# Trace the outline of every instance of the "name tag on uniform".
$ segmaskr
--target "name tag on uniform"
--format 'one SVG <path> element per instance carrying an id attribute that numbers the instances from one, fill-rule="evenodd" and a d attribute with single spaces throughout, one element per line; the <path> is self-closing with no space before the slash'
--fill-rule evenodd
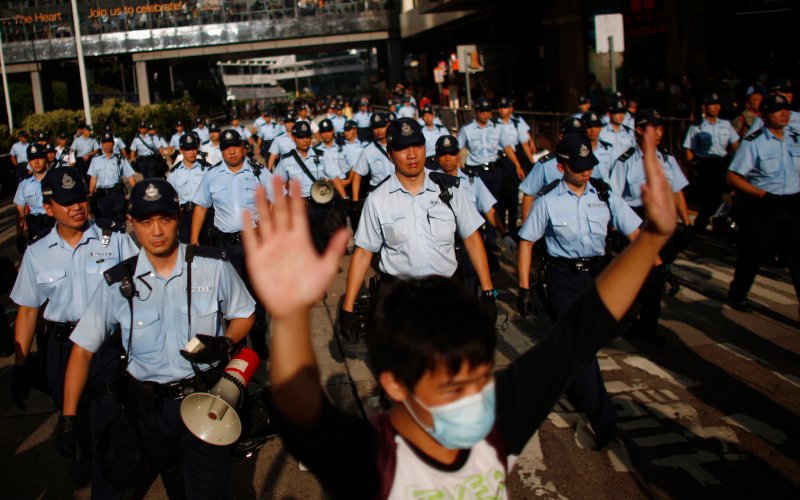
<path id="1" fill-rule="evenodd" d="M 200 286 L 196 287 L 191 287 L 191 291 L 186 287 L 184 287 L 184 291 L 190 291 L 193 293 L 199 292 L 201 293 L 205 293 L 212 292 L 213 290 L 213 286 Z"/>
<path id="2" fill-rule="evenodd" d="M 90 257 L 109 257 L 113 256 L 113 252 L 90 252 Z"/>
<path id="3" fill-rule="evenodd" d="M 587 208 L 591 209 L 594 208 L 605 208 L 608 206 L 603 202 L 599 202 L 601 203 L 587 203 Z"/>

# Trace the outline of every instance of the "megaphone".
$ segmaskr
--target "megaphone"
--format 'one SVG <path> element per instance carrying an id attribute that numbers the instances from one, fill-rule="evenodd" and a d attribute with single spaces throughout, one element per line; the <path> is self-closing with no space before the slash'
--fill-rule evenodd
<path id="1" fill-rule="evenodd" d="M 332 183 L 326 180 L 317 180 L 312 186 L 310 193 L 312 200 L 318 204 L 324 205 L 332 201 L 334 196 L 334 187 Z"/>
<path id="2" fill-rule="evenodd" d="M 241 402 L 247 387 L 260 361 L 257 353 L 251 349 L 244 348 L 228 363 L 216 385 L 208 393 L 195 393 L 186 397 L 181 405 L 180 411 L 181 417 L 188 430 L 198 438 L 209 444 L 223 446 L 230 445 L 239 439 L 242 431 L 242 424 L 236 410 Z"/>

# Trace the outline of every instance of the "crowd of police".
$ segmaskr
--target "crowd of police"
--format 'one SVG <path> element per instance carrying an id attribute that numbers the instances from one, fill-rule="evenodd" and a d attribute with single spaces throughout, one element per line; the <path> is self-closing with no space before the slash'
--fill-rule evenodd
<path id="1" fill-rule="evenodd" d="M 343 102 L 333 99 L 323 116 L 311 117 L 309 106 L 301 104 L 277 120 L 267 109 L 247 128 L 236 117 L 224 128 L 197 117 L 191 130 L 180 120 L 168 141 L 143 122 L 129 147 L 108 125 L 96 139 L 90 126 L 57 135 L 54 147 L 47 132 L 39 132 L 30 144 L 24 131 L 10 152 L 20 181 L 14 200 L 17 212 L 17 245 L 24 257 L 10 298 L 19 306 L 15 327 L 15 362 L 11 392 L 13 402 L 23 410 L 30 386 L 42 372 L 59 413 L 58 449 L 67 456 L 91 456 L 93 498 L 116 498 L 123 493 L 125 467 L 107 459 L 121 435 L 108 432 L 123 415 L 132 420 L 146 456 L 161 474 L 170 497 L 225 496 L 230 448 L 207 444 L 187 431 L 178 414 L 184 396 L 210 387 L 219 377 L 219 366 L 247 340 L 262 359 L 269 359 L 269 319 L 262 305 L 253 300 L 253 288 L 245 266 L 243 213 L 257 226 L 259 196 L 272 201 L 286 193 L 304 199 L 314 246 L 321 254 L 335 231 L 350 224 L 355 243 L 335 329 L 350 341 L 362 337 L 370 303 L 390 283 L 431 275 L 454 278 L 497 318 L 495 278 L 500 250 L 517 251 L 517 313 L 528 316 L 538 301 L 555 322 L 616 254 L 639 235 L 644 220 L 645 154 L 642 144 L 648 126 L 661 141 L 664 119 L 656 109 L 631 109 L 620 93 L 605 110 L 592 110 L 586 98 L 578 101 L 579 112 L 562 123 L 554 152 L 538 151 L 529 125 L 514 112 L 512 99 L 477 99 L 473 104 L 475 119 L 453 134 L 444 127 L 430 104 L 418 108 L 414 97 L 402 92 L 387 112 L 374 112 L 365 98 L 351 117 L 343 115 Z M 659 345 L 658 321 L 663 293 L 678 287 L 669 267 L 694 233 L 706 233 L 725 191 L 735 190 L 741 244 L 728 302 L 737 310 L 750 310 L 747 294 L 761 263 L 779 248 L 800 296 L 800 245 L 796 231 L 781 231 L 800 215 L 800 114 L 790 110 L 793 96 L 789 82 L 777 82 L 759 104 L 759 115 L 742 137 L 728 121 L 719 118 L 720 98 L 711 92 L 703 100 L 703 117 L 689 128 L 683 147 L 703 194 L 693 223 L 682 191 L 689 183 L 675 153 L 660 145 L 656 156 L 672 190 L 680 229 L 660 253 L 626 321 L 630 335 Z M 589 420 L 594 448 L 602 448 L 612 437 L 615 414 L 595 358 L 589 361 L 566 392 L 571 402 Z M 198 334 L 206 347 L 190 353 L 185 345 Z M 372 265 L 377 271 L 365 296 L 363 283 Z"/>

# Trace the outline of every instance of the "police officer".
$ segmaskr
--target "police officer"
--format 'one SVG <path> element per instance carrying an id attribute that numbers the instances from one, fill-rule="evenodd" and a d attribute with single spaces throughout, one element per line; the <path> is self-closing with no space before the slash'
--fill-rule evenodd
<path id="1" fill-rule="evenodd" d="M 342 145 L 336 138 L 335 127 L 332 120 L 328 119 L 323 119 L 319 124 L 320 137 L 321 141 L 314 148 L 317 153 L 321 153 L 322 160 L 325 164 L 327 178 L 333 183 L 337 194 L 336 201 L 338 209 L 343 209 L 341 201 L 346 200 L 349 202 L 349 197 L 346 193 L 345 189 L 346 185 L 344 181 L 348 179 L 350 170 L 347 164 L 345 156 L 345 145 L 346 139 L 343 137 Z M 354 132 L 350 135 L 355 136 Z"/>
<path id="2" fill-rule="evenodd" d="M 558 169 L 558 164 L 554 153 L 549 153 L 539 159 L 520 185 L 518 190 L 523 193 L 522 208 L 522 216 L 523 222 L 527 217 L 535 198 L 540 191 L 546 186 L 552 182 L 559 179 L 563 176 L 563 172 Z M 580 119 L 572 117 L 561 122 L 559 126 L 559 141 L 570 134 L 585 134 L 585 129 Z"/>
<path id="3" fill-rule="evenodd" d="M 437 140 L 443 136 L 450 135 L 444 126 L 435 124 L 434 121 L 435 115 L 433 109 L 429 106 L 422 108 L 422 132 L 425 137 L 426 153 L 426 158 L 425 167 L 432 170 L 439 170 L 436 149 Z"/>
<path id="4" fill-rule="evenodd" d="M 16 170 L 17 181 L 20 181 L 29 175 L 29 171 L 27 167 L 27 163 L 28 136 L 27 131 L 23 130 L 18 133 L 18 141 L 12 145 L 10 152 L 11 160 Z"/>
<path id="5" fill-rule="evenodd" d="M 208 126 L 209 135 L 208 136 L 208 142 L 204 143 L 200 146 L 200 151 L 203 153 L 206 160 L 209 164 L 214 165 L 222 161 L 222 154 L 220 148 L 220 128 L 217 124 L 213 123 Z M 245 140 L 244 136 L 238 135 L 244 140 Z"/>
<path id="6" fill-rule="evenodd" d="M 721 196 L 725 187 L 725 177 L 727 169 L 728 147 L 734 154 L 738 146 L 739 136 L 729 121 L 719 118 L 721 103 L 718 94 L 712 92 L 705 95 L 702 102 L 703 116 L 689 127 L 683 143 L 687 161 L 692 163 L 697 174 L 698 192 L 701 198 L 698 213 L 694 224 L 698 232 L 708 232 L 706 228 L 710 218 L 718 208 L 721 202 Z"/>
<path id="7" fill-rule="evenodd" d="M 412 104 L 410 96 L 411 95 L 405 94 L 401 101 L 402 105 L 396 110 L 398 118 L 410 118 L 417 119 L 417 108 Z"/>
<path id="8" fill-rule="evenodd" d="M 358 111 L 353 116 L 353 121 L 356 121 L 358 139 L 363 142 L 368 142 L 373 139 L 371 127 L 371 120 L 372 114 L 369 110 L 369 102 L 366 98 L 359 101 Z"/>
<path id="9" fill-rule="evenodd" d="M 599 162 L 592 152 L 591 140 L 581 134 L 571 134 L 564 137 L 556 146 L 556 159 L 564 177 L 547 185 L 537 197 L 530 214 L 519 231 L 520 241 L 518 262 L 519 280 L 518 307 L 522 315 L 527 314 L 530 266 L 533 246 L 544 236 L 549 262 L 549 271 L 546 277 L 550 308 L 554 322 L 563 315 L 583 290 L 591 284 L 602 268 L 602 259 L 605 254 L 606 238 L 609 223 L 631 239 L 637 237 L 641 220 L 618 195 L 612 193 L 606 183 L 591 177 L 592 170 Z M 611 439 L 616 416 L 613 405 L 606 391 L 596 358 L 592 358 L 567 390 L 568 399 L 580 411 L 586 414 L 594 434 L 594 448 L 600 449 Z"/>
<path id="10" fill-rule="evenodd" d="M 27 154 L 28 166 L 33 174 L 20 181 L 13 200 L 16 210 L 16 237 L 17 249 L 20 253 L 24 253 L 28 241 L 32 242 L 53 226 L 53 220 L 45 213 L 41 190 L 41 182 L 47 172 L 46 149 L 37 143 L 29 144 Z M 27 228 L 27 241 L 24 233 Z"/>
<path id="11" fill-rule="evenodd" d="M 268 150 L 269 156 L 267 167 L 272 172 L 282 156 L 290 152 L 295 146 L 292 134 L 293 129 L 297 120 L 297 115 L 293 112 L 288 112 L 283 122 L 283 131 L 278 134 L 273 141 Z"/>
<path id="12" fill-rule="evenodd" d="M 58 134 L 56 141 L 56 155 L 52 168 L 56 168 L 66 166 L 75 166 L 76 161 L 74 153 L 67 145 L 67 135 L 63 132 Z"/>
<path id="13" fill-rule="evenodd" d="M 615 161 L 611 170 L 610 184 L 613 192 L 617 194 L 643 219 L 644 214 L 641 190 L 645 182 L 644 175 L 644 156 L 641 145 L 646 126 L 656 126 L 656 140 L 660 143 L 663 137 L 663 119 L 657 111 L 650 107 L 637 112 L 635 126 L 637 142 Z M 674 236 L 661 252 L 657 267 L 647 280 L 640 294 L 641 311 L 631 330 L 632 334 L 654 344 L 663 344 L 664 340 L 658 334 L 658 319 L 661 308 L 661 298 L 668 269 L 667 267 L 677 255 Z M 662 146 L 658 146 L 657 157 L 673 190 L 677 216 L 687 230 L 691 223 L 682 189 L 688 185 L 688 181 L 679 166 L 675 158 Z"/>
<path id="14" fill-rule="evenodd" d="M 247 140 L 250 136 L 250 134 L 246 127 L 243 126 L 240 121 L 240 117 L 238 114 L 234 113 L 231 118 L 231 124 L 230 128 L 238 132 L 243 139 Z"/>
<path id="15" fill-rule="evenodd" d="M 236 131 L 227 130 L 221 134 L 220 146 L 224 160 L 205 172 L 193 200 L 195 204 L 192 220 L 191 243 L 197 243 L 209 208 L 214 207 L 214 228 L 218 234 L 218 245 L 225 253 L 236 271 L 249 288 L 249 283 L 244 266 L 243 249 L 241 242 L 242 210 L 255 211 L 255 201 L 256 189 L 259 184 L 265 188 L 270 198 L 272 174 L 260 164 L 253 162 L 245 156 L 243 140 Z M 268 330 L 268 325 L 263 307 L 257 304 L 255 324 L 250 331 L 250 339 L 254 349 L 263 359 L 268 356 L 266 335 Z"/>
<path id="16" fill-rule="evenodd" d="M 205 171 L 209 169 L 211 165 L 198 157 L 199 141 L 194 134 L 185 134 L 181 137 L 179 146 L 182 159 L 174 164 L 168 173 L 167 180 L 173 187 L 179 195 L 180 217 L 178 232 L 178 238 L 181 243 L 188 243 L 191 238 L 191 228 L 194 209 L 195 205 L 193 201 Z M 208 243 L 208 232 L 213 222 L 213 208 L 209 208 L 199 238 L 202 243 Z"/>
<path id="17" fill-rule="evenodd" d="M 334 116 L 330 118 L 334 128 L 334 132 L 337 134 L 343 132 L 344 126 L 347 120 L 347 119 L 343 114 L 343 108 L 341 103 L 337 101 L 333 104 L 332 108 L 334 112 Z"/>
<path id="18" fill-rule="evenodd" d="M 769 94 L 779 95 L 785 99 L 791 108 L 793 102 L 794 92 L 791 80 L 785 79 L 778 79 L 770 83 L 768 90 Z M 796 131 L 800 131 L 800 112 L 795 111 L 790 109 L 789 126 Z M 746 135 L 750 135 L 759 129 L 763 127 L 764 122 L 762 117 L 754 117 L 752 125 Z"/>
<path id="19" fill-rule="evenodd" d="M 581 119 L 583 115 L 591 110 L 591 100 L 587 97 L 581 94 L 578 98 L 578 112 L 573 115 L 573 117 Z"/>
<path id="20" fill-rule="evenodd" d="M 102 154 L 93 158 L 87 174 L 90 176 L 89 188 L 90 204 L 91 210 L 95 217 L 116 221 L 120 224 L 124 223 L 124 216 L 126 191 L 123 183 L 125 179 L 132 188 L 135 184 L 134 172 L 127 160 L 120 155 L 113 153 L 114 136 L 107 132 L 101 137 Z"/>
<path id="21" fill-rule="evenodd" d="M 328 182 L 327 189 L 333 189 L 332 180 L 338 177 L 339 167 L 335 160 L 326 162 L 324 158 L 328 153 L 317 148 L 311 148 L 311 128 L 305 121 L 299 121 L 294 128 L 294 138 L 297 147 L 283 157 L 275 172 L 275 176 L 281 178 L 286 185 L 292 180 L 299 185 L 300 196 L 306 199 L 312 236 L 315 246 L 320 253 L 324 251 L 330 238 L 334 231 L 343 225 L 338 211 L 334 204 L 333 198 L 326 202 L 311 193 L 315 185 L 320 186 Z M 334 147 L 338 147 L 332 140 L 333 126 L 330 120 L 324 119 L 320 124 L 320 135 L 329 135 Z"/>
<path id="22" fill-rule="evenodd" d="M 613 155 L 613 146 L 609 143 L 599 138 L 603 125 L 599 116 L 594 112 L 588 112 L 580 117 L 581 123 L 585 129 L 586 136 L 590 139 L 592 146 L 592 151 L 599 162 L 592 172 L 592 177 L 608 182 L 610 176 L 610 170 L 613 163 L 616 159 Z"/>
<path id="23" fill-rule="evenodd" d="M 492 121 L 499 126 L 510 147 L 506 147 L 501 159 L 504 177 L 502 183 L 501 198 L 499 198 L 497 207 L 500 218 L 505 222 L 507 217 L 507 224 L 512 232 L 516 232 L 518 213 L 518 190 L 520 182 L 525 176 L 525 172 L 529 171 L 533 159 L 529 143 L 529 127 L 526 122 L 513 114 L 513 104 L 511 99 L 507 97 L 502 97 L 497 101 L 498 117 Z"/>
<path id="24" fill-rule="evenodd" d="M 608 111 L 608 123 L 602 128 L 599 138 L 604 141 L 612 145 L 614 158 L 618 158 L 622 154 L 634 145 L 635 140 L 635 136 L 633 128 L 625 124 L 627 113 L 624 99 L 616 99 L 611 102 Z"/>
<path id="25" fill-rule="evenodd" d="M 465 194 L 448 175 L 429 171 L 424 168 L 425 139 L 418 121 L 408 118 L 401 118 L 391 122 L 386 132 L 387 146 L 397 170 L 367 197 L 355 237 L 355 248 L 348 272 L 346 290 L 340 315 L 342 329 L 347 332 L 355 326 L 353 307 L 374 253 L 380 252 L 380 271 L 383 282 L 430 275 L 453 276 L 456 272 L 458 265 L 455 253 L 455 238 L 460 236 L 479 280 L 482 300 L 491 305 L 496 315 L 495 302 L 496 293 L 490 276 L 486 254 L 481 235 L 478 231 L 484 220 L 467 199 Z"/>
<path id="26" fill-rule="evenodd" d="M 99 229 L 89 218 L 87 191 L 82 174 L 72 167 L 49 170 L 42 181 L 42 193 L 46 213 L 55 219 L 55 228 L 28 247 L 22 261 L 18 277 L 10 296 L 19 307 L 15 326 L 16 352 L 12 383 L 12 401 L 24 411 L 24 400 L 28 394 L 28 371 L 29 357 L 40 309 L 45 303 L 43 335 L 37 339 L 39 353 L 44 355 L 48 386 L 58 411 L 63 409 L 64 382 L 67 364 L 73 345 L 69 337 L 77 322 L 89 306 L 94 292 L 102 281 L 102 272 L 139 251 L 126 233 L 113 233 Z M 112 496 L 116 490 L 102 479 L 99 457 L 96 448 L 100 433 L 108 420 L 114 417 L 118 410 L 115 398 L 108 390 L 119 374 L 119 344 L 111 341 L 100 347 L 88 370 L 87 390 L 79 408 L 76 403 L 70 414 L 74 416 L 67 424 L 74 434 L 81 435 L 84 447 L 91 445 L 92 467 L 92 498 L 106 498 Z M 75 420 L 76 410 L 81 428 Z M 74 455 L 76 447 L 69 451 Z"/>
<path id="27" fill-rule="evenodd" d="M 141 122 L 138 127 L 138 135 L 132 140 L 131 149 L 131 155 L 132 161 L 135 161 L 138 169 L 144 178 L 163 177 L 163 157 L 162 140 L 156 133 L 154 126 Z"/>
<path id="28" fill-rule="evenodd" d="M 280 132 L 278 124 L 272 121 L 272 116 L 266 110 L 262 112 L 261 122 L 256 121 L 258 141 L 257 148 L 262 158 L 266 163 L 269 159 L 269 150 L 273 141 Z"/>
<path id="29" fill-rule="evenodd" d="M 528 172 L 533 162 L 533 152 L 535 148 L 531 139 L 530 131 L 530 127 L 525 120 L 514 114 L 513 99 L 506 97 L 501 97 L 498 101 L 498 116 L 495 120 L 498 125 L 505 128 L 509 134 L 509 138 L 514 144 L 517 159 L 525 172 Z"/>
<path id="30" fill-rule="evenodd" d="M 149 179 L 138 184 L 131 193 L 131 213 L 133 230 L 143 249 L 137 256 L 114 266 L 104 273 L 105 282 L 98 287 L 70 338 L 75 345 L 70 357 L 65 386 L 63 414 L 65 419 L 73 418 L 86 383 L 86 370 L 115 328 L 120 326 L 123 346 L 127 354 L 127 373 L 130 377 L 127 397 L 136 415 L 138 430 L 144 450 L 161 475 L 164 486 L 170 498 L 221 498 L 226 496 L 231 447 L 208 444 L 192 435 L 179 418 L 182 399 L 193 392 L 210 390 L 217 377 L 210 364 L 225 360 L 233 346 L 242 340 L 253 321 L 254 302 L 234 270 L 217 248 L 189 247 L 177 241 L 178 195 L 165 179 Z M 199 352 L 185 352 L 184 347 L 191 338 L 198 338 L 204 345 Z M 223 331 L 222 318 L 228 324 Z"/>
<path id="31" fill-rule="evenodd" d="M 100 152 L 100 147 L 95 138 L 91 136 L 92 130 L 88 124 L 81 127 L 81 135 L 75 138 L 70 147 L 71 151 L 75 154 L 76 162 L 76 167 L 84 176 L 87 186 L 89 181 L 87 172 L 92 158 Z"/>
<path id="32" fill-rule="evenodd" d="M 177 120 L 175 123 L 175 133 L 171 137 L 168 144 L 167 151 L 168 154 L 172 159 L 174 161 L 180 148 L 180 140 L 186 133 L 184 129 L 184 124 L 182 120 Z"/>
<path id="33" fill-rule="evenodd" d="M 113 129 L 111 125 L 105 125 L 104 135 L 106 133 L 110 134 L 114 137 L 113 152 L 114 155 L 119 155 L 126 159 L 128 158 L 128 154 L 126 150 L 127 146 L 123 139 L 113 134 Z"/>
<path id="34" fill-rule="evenodd" d="M 788 264 L 796 294 L 800 297 L 800 239 L 795 228 L 800 215 L 800 131 L 793 129 L 790 124 L 789 101 L 779 94 L 772 94 L 762 101 L 760 108 L 765 125 L 746 137 L 739 148 L 729 168 L 726 180 L 738 192 L 737 203 L 741 202 L 743 212 L 739 250 L 734 277 L 728 292 L 730 306 L 741 311 L 749 311 L 752 307 L 747 297 L 761 263 L 774 250 L 776 243 Z"/>
<path id="35" fill-rule="evenodd" d="M 394 171 L 394 165 L 386 150 L 386 133 L 389 122 L 383 113 L 374 113 L 371 118 L 371 125 L 374 140 L 365 146 L 356 165 L 353 169 L 352 196 L 355 211 L 360 211 L 360 202 L 366 193 L 364 191 L 372 191 L 381 183 L 388 179 Z M 366 190 L 362 189 L 362 178 L 369 175 L 369 185 Z"/>
<path id="36" fill-rule="evenodd" d="M 49 134 L 46 130 L 41 130 L 37 133 L 36 138 L 36 143 L 42 146 L 46 146 L 49 140 Z"/>
<path id="37" fill-rule="evenodd" d="M 319 140 L 318 134 L 319 132 L 318 125 L 309 117 L 310 113 L 310 107 L 307 102 L 302 102 L 297 106 L 296 110 L 297 118 L 296 122 L 304 121 L 308 123 L 312 131 L 312 137 L 315 141 Z"/>
<path id="38" fill-rule="evenodd" d="M 200 139 L 201 143 L 201 146 L 205 144 L 209 141 L 209 130 L 206 126 L 204 118 L 202 116 L 198 116 L 195 120 L 195 127 L 191 130 L 196 133 Z"/>

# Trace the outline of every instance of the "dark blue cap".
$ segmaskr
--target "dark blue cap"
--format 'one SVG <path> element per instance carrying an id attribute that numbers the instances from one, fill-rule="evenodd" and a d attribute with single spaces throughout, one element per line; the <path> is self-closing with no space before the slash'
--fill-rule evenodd
<path id="1" fill-rule="evenodd" d="M 585 128 L 580 118 L 575 117 L 571 117 L 564 120 L 560 123 L 559 128 L 559 133 L 565 136 L 569 134 L 585 134 Z"/>
<path id="2" fill-rule="evenodd" d="M 18 137 L 28 137 L 28 133 L 24 130 L 22 130 L 18 133 Z"/>
<path id="3" fill-rule="evenodd" d="M 76 168 L 68 167 L 49 169 L 42 180 L 41 187 L 42 195 L 45 201 L 52 199 L 59 204 L 66 206 L 71 205 L 77 202 L 86 201 L 88 194 L 88 189 L 84 181 L 83 176 Z"/>
<path id="4" fill-rule="evenodd" d="M 221 134 L 220 143 L 220 149 L 221 151 L 229 147 L 236 146 L 243 146 L 243 140 L 241 136 L 237 131 L 232 129 L 228 129 Z"/>
<path id="5" fill-rule="evenodd" d="M 774 92 L 789 93 L 793 92 L 793 88 L 792 81 L 788 79 L 783 78 L 779 78 L 771 82 L 769 88 L 769 92 Z"/>
<path id="6" fill-rule="evenodd" d="M 721 102 L 720 98 L 718 94 L 714 92 L 711 92 L 704 95 L 702 103 L 703 104 L 705 105 L 720 104 Z"/>
<path id="7" fill-rule="evenodd" d="M 46 158 L 47 152 L 47 145 L 41 145 L 37 143 L 32 143 L 27 148 L 27 156 L 28 160 L 39 158 Z"/>
<path id="8" fill-rule="evenodd" d="M 213 123 L 209 125 L 209 132 L 220 132 L 221 130 L 218 124 L 214 123 Z"/>
<path id="9" fill-rule="evenodd" d="M 648 125 L 662 125 L 664 122 L 663 118 L 658 111 L 652 108 L 645 108 L 637 112 L 635 116 L 635 127 L 644 127 Z"/>
<path id="10" fill-rule="evenodd" d="M 37 141 L 47 141 L 49 137 L 48 138 L 48 134 L 44 131 L 40 131 L 37 135 Z"/>
<path id="11" fill-rule="evenodd" d="M 139 129 L 146 129 L 147 127 L 147 123 L 143 121 L 139 123 L 138 126 Z"/>
<path id="12" fill-rule="evenodd" d="M 200 124 L 204 123 L 204 120 L 202 116 L 199 116 L 195 118 L 195 123 L 199 125 Z"/>
<path id="13" fill-rule="evenodd" d="M 582 95 L 578 97 L 578 104 L 580 105 L 584 104 L 588 104 L 591 102 L 586 96 Z"/>
<path id="14" fill-rule="evenodd" d="M 390 122 L 386 132 L 387 149 L 399 150 L 414 145 L 424 145 L 426 141 L 422 131 L 421 125 L 416 120 L 409 118 L 400 118 Z"/>
<path id="15" fill-rule="evenodd" d="M 288 111 L 284 119 L 284 123 L 287 122 L 292 122 L 292 123 L 296 122 L 297 118 L 295 113 L 291 111 Z"/>
<path id="16" fill-rule="evenodd" d="M 603 124 L 599 116 L 594 112 L 589 112 L 585 113 L 580 117 L 581 122 L 585 128 L 594 127 L 602 127 Z"/>
<path id="17" fill-rule="evenodd" d="M 373 113 L 370 119 L 370 124 L 371 128 L 379 128 L 387 126 L 388 122 L 386 116 L 382 113 Z"/>
<path id="18" fill-rule="evenodd" d="M 770 113 L 782 110 L 786 110 L 790 109 L 790 105 L 787 99 L 781 95 L 777 94 L 771 94 L 763 98 L 759 108 L 762 113 Z"/>
<path id="19" fill-rule="evenodd" d="M 512 106 L 514 101 L 510 98 L 504 96 L 499 99 L 497 103 L 497 107 L 500 108 L 507 108 Z"/>
<path id="20" fill-rule="evenodd" d="M 334 130 L 333 122 L 329 119 L 323 119 L 319 124 L 319 132 L 330 132 Z"/>
<path id="21" fill-rule="evenodd" d="M 175 122 L 175 126 L 177 127 L 180 126 L 184 126 L 184 124 L 182 120 L 178 120 Z"/>
<path id="22" fill-rule="evenodd" d="M 148 130 L 155 130 L 156 128 L 156 127 L 152 122 L 148 124 Z"/>
<path id="23" fill-rule="evenodd" d="M 385 115 L 387 123 L 389 123 L 392 121 L 397 119 L 397 117 L 396 113 L 390 111 Z"/>
<path id="24" fill-rule="evenodd" d="M 184 150 L 188 150 L 199 149 L 199 139 L 195 138 L 194 134 L 185 134 L 180 137 L 179 141 L 179 145 L 180 149 Z"/>
<path id="25" fill-rule="evenodd" d="M 431 106 L 425 106 L 422 110 L 422 114 L 434 114 L 434 112 Z"/>
<path id="26" fill-rule="evenodd" d="M 114 137 L 112 133 L 110 132 L 105 132 L 101 137 L 101 143 L 110 142 L 114 142 Z"/>
<path id="27" fill-rule="evenodd" d="M 491 111 L 492 107 L 491 103 L 488 99 L 481 97 L 476 100 L 474 104 L 474 110 L 484 112 L 487 111 Z"/>
<path id="28" fill-rule="evenodd" d="M 568 134 L 556 145 L 556 154 L 558 163 L 567 165 L 574 172 L 582 172 L 594 168 L 599 162 L 593 153 L 591 142 L 585 135 L 579 134 Z"/>
<path id="29" fill-rule="evenodd" d="M 151 214 L 158 213 L 164 213 L 177 215 L 179 210 L 179 198 L 177 193 L 172 185 L 164 179 L 156 178 L 144 179 L 136 184 L 133 188 L 130 195 L 130 215 L 136 219 L 142 219 Z"/>
<path id="30" fill-rule="evenodd" d="M 346 131 L 358 128 L 357 127 L 357 123 L 355 121 L 351 120 L 348 120 L 345 122 L 344 129 Z"/>
<path id="31" fill-rule="evenodd" d="M 306 120 L 301 120 L 296 123 L 292 131 L 292 135 L 297 138 L 309 138 L 312 136 L 312 132 L 310 124 Z"/>
<path id="32" fill-rule="evenodd" d="M 458 142 L 456 138 L 450 135 L 446 135 L 438 138 L 435 147 L 435 151 L 437 156 L 445 155 L 446 154 L 455 155 L 459 153 L 459 147 Z"/>
<path id="33" fill-rule="evenodd" d="M 610 114 L 623 113 L 627 111 L 627 108 L 624 101 L 621 99 L 615 99 L 611 101 L 608 110 Z"/>

